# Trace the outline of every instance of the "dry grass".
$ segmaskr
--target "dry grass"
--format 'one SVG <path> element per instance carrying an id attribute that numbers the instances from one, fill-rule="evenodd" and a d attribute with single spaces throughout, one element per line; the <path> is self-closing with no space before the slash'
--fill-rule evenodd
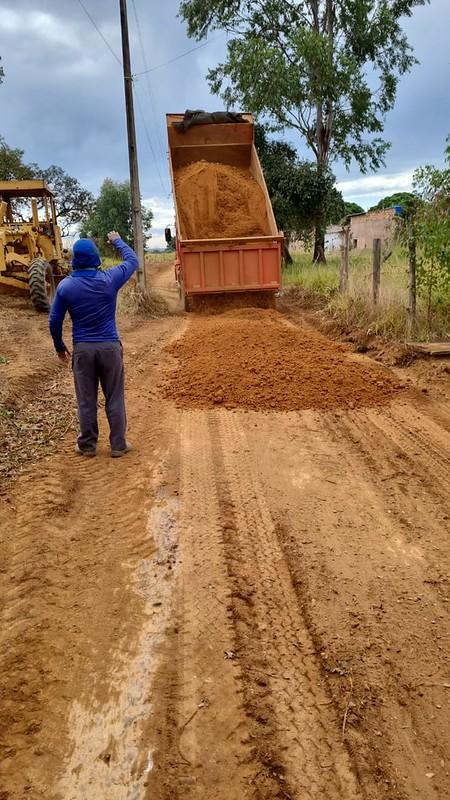
<path id="1" fill-rule="evenodd" d="M 165 316 L 169 313 L 169 308 L 167 303 L 164 298 L 152 289 L 148 289 L 144 291 L 135 285 L 127 285 L 119 292 L 117 308 L 119 316 L 140 316 L 152 318 L 157 318 Z"/>
<path id="2" fill-rule="evenodd" d="M 6 488 L 8 481 L 23 470 L 30 461 L 36 462 L 55 451 L 70 430 L 74 432 L 77 430 L 75 405 L 71 380 L 62 380 L 59 376 L 40 386 L 39 392 L 31 395 L 25 400 L 21 397 L 20 408 L 12 408 L 0 401 L 0 493 Z"/>

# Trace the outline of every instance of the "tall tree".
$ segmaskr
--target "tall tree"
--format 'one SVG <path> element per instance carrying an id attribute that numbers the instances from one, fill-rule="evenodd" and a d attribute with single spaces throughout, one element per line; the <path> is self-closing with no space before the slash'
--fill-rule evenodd
<path id="1" fill-rule="evenodd" d="M 36 171 L 35 176 L 44 179 L 57 198 L 58 221 L 64 236 L 68 234 L 70 230 L 87 219 L 94 209 L 95 201 L 93 194 L 82 186 L 76 178 L 70 176 L 60 167 L 52 165 L 46 169 Z"/>
<path id="2" fill-rule="evenodd" d="M 35 165 L 28 165 L 23 162 L 24 151 L 19 148 L 13 148 L 9 147 L 3 137 L 0 134 L 0 180 L 26 180 L 34 178 Z"/>
<path id="3" fill-rule="evenodd" d="M 25 163 L 23 159 L 25 153 L 22 149 L 9 147 L 4 139 L 0 135 L 0 180 L 19 180 L 40 179 L 45 180 L 56 196 L 58 215 L 58 221 L 64 236 L 68 233 L 70 229 L 79 224 L 87 217 L 94 207 L 94 197 L 87 189 L 83 188 L 77 179 L 68 175 L 61 167 L 53 165 L 43 170 L 35 163 Z"/>
<path id="4" fill-rule="evenodd" d="M 369 211 L 373 211 L 386 209 L 395 206 L 399 206 L 408 207 L 411 203 L 413 198 L 413 194 L 409 192 L 397 192 L 380 200 L 378 203 L 370 208 Z"/>
<path id="5" fill-rule="evenodd" d="M 202 39 L 213 29 L 225 29 L 229 34 L 226 61 L 208 72 L 208 78 L 212 91 L 223 98 L 227 106 L 238 103 L 245 109 L 269 119 L 274 129 L 292 128 L 298 131 L 316 159 L 318 169 L 326 171 L 334 159 L 341 159 L 348 166 L 354 159 L 362 171 L 379 168 L 389 145 L 381 138 L 385 115 L 394 105 L 399 77 L 411 69 L 416 60 L 401 26 L 401 18 L 411 16 L 415 7 L 424 5 L 427 0 L 280 0 L 181 0 L 180 15 L 187 23 L 189 36 Z M 316 227 L 315 258 L 323 259 L 326 206 L 325 202 Z"/>
<path id="6" fill-rule="evenodd" d="M 117 182 L 107 177 L 102 184 L 99 196 L 95 202 L 93 210 L 88 217 L 82 224 L 80 232 L 81 236 L 94 238 L 103 253 L 108 252 L 106 238 L 109 231 L 117 230 L 128 244 L 133 245 L 131 198 L 130 185 L 129 181 Z M 144 240 L 149 239 L 153 214 L 150 209 L 142 208 Z"/>
<path id="7" fill-rule="evenodd" d="M 314 229 L 323 204 L 332 193 L 332 189 L 335 179 L 330 171 L 318 171 L 316 164 L 310 161 L 301 161 L 294 147 L 285 141 L 269 138 L 263 125 L 255 125 L 255 142 L 278 227 L 283 231 L 285 238 L 285 259 L 290 262 L 289 247 L 291 240 L 298 239 L 308 242 Z"/>

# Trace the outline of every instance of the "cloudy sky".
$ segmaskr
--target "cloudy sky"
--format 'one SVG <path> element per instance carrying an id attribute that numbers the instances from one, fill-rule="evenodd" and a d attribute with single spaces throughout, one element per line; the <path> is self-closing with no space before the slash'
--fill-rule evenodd
<path id="1" fill-rule="evenodd" d="M 0 54 L 6 77 L 0 88 L 0 131 L 10 146 L 24 148 L 26 160 L 38 162 L 41 166 L 57 163 L 95 193 L 106 176 L 122 181 L 128 174 L 123 86 L 120 64 L 112 53 L 121 58 L 118 0 L 0 0 Z M 166 157 L 165 112 L 182 112 L 187 106 L 217 110 L 221 102 L 210 95 L 205 74 L 225 53 L 226 38 L 222 33 L 212 34 L 209 44 L 184 55 L 198 45 L 186 37 L 184 26 L 177 16 L 178 0 L 128 0 L 133 73 L 152 71 L 135 79 L 137 123 L 142 195 L 155 213 L 154 244 L 162 244 L 162 228 L 174 222 Z M 431 0 L 430 5 L 418 9 L 413 18 L 404 23 L 420 64 L 401 83 L 395 108 L 386 121 L 385 137 L 393 143 L 383 172 L 362 176 L 355 167 L 348 173 L 341 164 L 334 167 L 344 197 L 368 207 L 386 194 L 410 188 L 412 172 L 422 163 L 442 163 L 445 137 L 450 131 L 450 50 L 448 44 L 450 24 L 450 0 Z M 83 5 L 109 44 L 110 51 L 84 10 Z"/>

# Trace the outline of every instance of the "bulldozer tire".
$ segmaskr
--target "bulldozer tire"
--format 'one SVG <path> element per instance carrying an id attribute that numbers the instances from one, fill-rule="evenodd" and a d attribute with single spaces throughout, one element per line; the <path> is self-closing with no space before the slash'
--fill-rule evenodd
<path id="1" fill-rule="evenodd" d="M 31 300 L 36 310 L 43 312 L 48 312 L 55 292 L 55 284 L 52 267 L 45 259 L 37 258 L 32 261 L 28 269 L 29 277 L 29 290 Z"/>

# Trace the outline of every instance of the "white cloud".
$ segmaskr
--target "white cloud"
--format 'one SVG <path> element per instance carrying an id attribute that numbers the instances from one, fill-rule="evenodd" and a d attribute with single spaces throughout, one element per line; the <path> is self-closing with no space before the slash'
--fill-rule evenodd
<path id="1" fill-rule="evenodd" d="M 151 209 L 154 215 L 152 224 L 155 229 L 164 229 L 168 225 L 174 226 L 175 213 L 172 199 L 159 196 L 153 196 L 143 200 L 143 205 L 146 207 Z"/>
<path id="2" fill-rule="evenodd" d="M 26 15 L 26 23 L 24 26 L 24 15 L 18 11 L 8 8 L 0 7 L 0 29 L 5 33 L 20 34 L 21 37 L 28 36 L 33 38 L 37 37 L 48 41 L 54 44 L 63 45 L 66 47 L 74 48 L 78 47 L 76 39 L 71 33 L 70 27 L 62 20 L 46 12 L 38 11 L 32 11 Z"/>
<path id="3" fill-rule="evenodd" d="M 175 213 L 172 199 L 159 196 L 153 196 L 143 200 L 143 205 L 151 209 L 154 215 L 152 225 L 152 236 L 148 243 L 151 248 L 159 248 L 164 249 L 166 245 L 164 234 L 164 230 L 166 226 L 171 227 L 173 235 L 175 228 Z"/>
<path id="4" fill-rule="evenodd" d="M 413 171 L 399 172 L 401 173 L 368 176 L 356 179 L 338 182 L 337 186 L 344 196 L 345 200 L 349 197 L 354 198 L 361 198 L 379 196 L 381 198 L 387 195 L 403 191 L 411 191 L 412 185 Z"/>

